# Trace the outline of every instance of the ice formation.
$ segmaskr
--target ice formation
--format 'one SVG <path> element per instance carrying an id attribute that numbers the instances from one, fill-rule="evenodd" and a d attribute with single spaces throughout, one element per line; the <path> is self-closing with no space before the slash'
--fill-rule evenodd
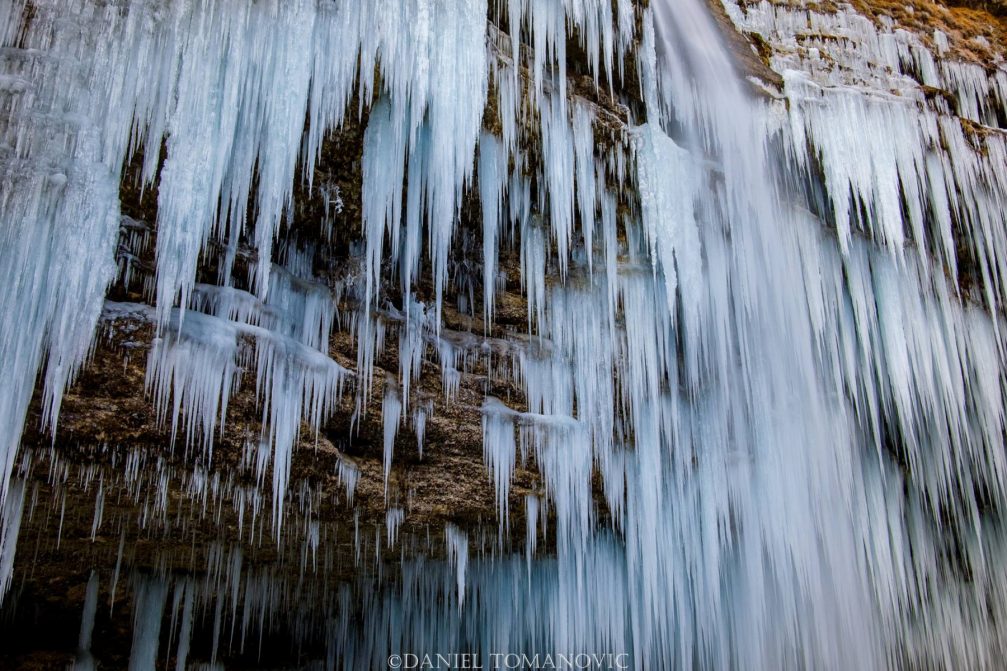
<path id="1" fill-rule="evenodd" d="M 73 669 L 81 671 L 91 671 L 96 668 L 94 659 L 90 652 L 97 608 L 98 590 L 98 574 L 92 570 L 87 584 L 84 602 L 84 609 L 78 643 L 78 650 Z"/>
<path id="2" fill-rule="evenodd" d="M 295 623 L 298 636 L 325 640 L 325 668 L 379 668 L 391 653 L 418 649 L 627 654 L 638 668 L 808 668 L 997 667 L 1007 645 L 1007 546 L 998 513 L 1005 501 L 1003 308 L 1007 293 L 1007 71 L 1000 61 L 990 71 L 955 58 L 942 32 L 929 45 L 890 20 L 875 23 L 845 7 L 833 13 L 723 0 L 731 21 L 776 46 L 770 65 L 783 82 L 777 96 L 755 96 L 737 73 L 708 7 L 699 0 L 451 0 L 199 2 L 36 0 L 1 3 L 0 142 L 0 316 L 0 594 L 9 586 L 20 524 L 37 506 L 25 484 L 44 464 L 62 525 L 68 486 L 95 492 L 92 533 L 184 534 L 194 520 L 235 515 L 240 538 L 277 547 L 280 567 L 298 566 L 299 580 L 247 561 L 240 547 L 215 545 L 201 559 L 200 578 L 135 574 L 132 669 L 155 667 L 167 612 L 178 668 L 185 668 L 194 627 L 212 620 L 213 654 L 260 646 L 275 613 Z M 72 471 L 56 452 L 18 451 L 26 414 L 41 370 L 43 423 L 55 428 L 62 396 L 91 351 L 99 321 L 141 321 L 153 334 L 145 383 L 159 420 L 196 468 L 183 474 L 154 452 L 110 452 L 111 472 Z M 499 520 L 490 539 L 453 523 L 423 537 L 410 527 L 409 502 L 390 493 L 401 432 L 413 431 L 421 459 L 436 406 L 420 382 L 436 362 L 444 404 L 462 403 L 464 379 L 480 374 L 483 454 Z M 325 503 L 352 506 L 362 470 L 344 455 L 333 475 L 343 494 L 291 476 L 304 429 L 317 434 L 340 412 L 359 422 L 368 410 L 386 343 L 399 360 L 380 385 L 384 528 L 368 530 L 353 516 L 351 557 L 342 557 L 338 532 L 316 519 Z M 353 119 L 363 123 L 360 220 L 343 232 L 346 196 L 335 182 L 312 183 L 327 134 Z M 212 458 L 234 397 L 252 385 L 262 422 L 234 469 L 218 470 Z M 525 331 L 494 336 L 498 291 L 517 272 L 527 306 Z M 130 168 L 157 194 L 157 222 L 143 222 L 120 213 L 119 186 Z M 324 202 L 319 241 L 284 237 L 295 216 L 295 189 L 318 190 Z M 151 305 L 104 301 L 111 283 L 132 284 L 151 243 L 156 257 L 142 288 Z M 357 236 L 342 283 L 333 282 L 325 246 L 340 234 Z M 88 585 L 78 664 L 88 669 L 97 585 Z M 397 579 L 383 582 L 381 551 L 394 547 L 440 558 L 402 560 Z M 596 98 L 567 82 L 571 44 L 582 54 Z M 329 341 L 335 331 L 355 337 L 356 369 L 334 359 Z M 536 488 L 513 505 L 517 464 L 537 471 Z M 342 561 L 360 570 L 357 580 L 332 591 L 325 580 Z M 112 491 L 137 506 L 138 520 L 105 512 Z M 461 332 L 445 321 L 449 295 L 475 326 Z M 495 381 L 517 390 L 514 399 L 490 392 Z M 211 258 L 218 282 L 197 270 Z M 125 550 L 120 540 L 112 596 Z"/>

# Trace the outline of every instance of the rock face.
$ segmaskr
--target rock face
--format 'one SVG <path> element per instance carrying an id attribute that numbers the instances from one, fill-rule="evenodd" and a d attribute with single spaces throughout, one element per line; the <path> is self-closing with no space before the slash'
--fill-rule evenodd
<path id="1" fill-rule="evenodd" d="M 602 655 L 598 668 L 744 667 L 995 667 L 1004 647 L 1004 366 L 1003 307 L 1007 294 L 1007 30 L 1002 3 L 781 2 L 441 0 L 164 3 L 39 0 L 0 3 L 2 130 L 0 361 L 6 397 L 0 405 L 2 488 L 0 663 L 19 668 L 388 668 L 388 654 L 497 654 Z"/>

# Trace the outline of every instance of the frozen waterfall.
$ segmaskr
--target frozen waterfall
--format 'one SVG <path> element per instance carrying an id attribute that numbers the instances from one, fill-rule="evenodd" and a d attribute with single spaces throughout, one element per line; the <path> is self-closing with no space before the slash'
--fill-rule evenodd
<path id="1" fill-rule="evenodd" d="M 1007 651 L 1007 537 L 998 513 L 1006 502 L 1004 305 L 1007 300 L 1007 63 L 977 68 L 948 52 L 946 36 L 925 41 L 885 20 L 875 24 L 846 5 L 831 14 L 761 2 L 684 0 L 0 0 L 0 474 L 0 591 L 17 582 L 16 553 L 32 552 L 25 529 L 49 528 L 58 550 L 70 496 L 94 502 L 83 626 L 74 645 L 81 669 L 101 664 L 100 618 L 117 612 L 116 591 L 133 593 L 129 668 L 257 668 L 271 665 L 276 632 L 285 627 L 301 668 L 388 668 L 389 655 L 453 654 L 539 656 L 537 668 L 997 668 Z M 58 440 L 61 403 L 103 340 L 125 337 L 146 362 L 138 387 L 164 440 L 155 447 Z M 473 435 L 495 519 L 452 518 L 464 444 Z M 780 85 L 746 78 L 727 38 L 734 28 L 781 48 L 767 61 Z M 446 451 L 436 512 L 416 523 L 422 489 L 399 464 L 425 462 Z M 22 448 L 27 417 L 37 415 L 53 444 Z M 445 439 L 430 428 L 453 412 L 466 414 Z M 543 666 L 546 655 L 590 659 L 590 666 Z M 353 448 L 374 442 L 376 468 Z"/>

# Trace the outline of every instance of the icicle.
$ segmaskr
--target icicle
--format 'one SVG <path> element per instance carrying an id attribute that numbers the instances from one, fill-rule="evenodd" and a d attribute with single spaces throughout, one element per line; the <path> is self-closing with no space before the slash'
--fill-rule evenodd
<path id="1" fill-rule="evenodd" d="M 137 578 L 135 589 L 134 633 L 129 663 L 130 671 L 155 668 L 157 659 L 162 616 L 167 594 L 167 586 L 161 579 L 146 576 Z"/>
<path id="2" fill-rule="evenodd" d="M 182 610 L 182 616 L 179 633 L 179 640 L 176 657 L 175 671 L 185 671 L 190 648 L 193 627 L 195 587 L 191 581 L 186 580 L 183 584 L 184 592 Z"/>
<path id="3" fill-rule="evenodd" d="M 257 327 L 189 311 L 183 324 L 177 312 L 170 322 L 166 335 L 155 343 L 148 363 L 147 386 L 153 388 L 161 422 L 165 419 L 169 398 L 172 402 L 172 428 L 173 438 L 183 409 L 187 423 L 187 443 L 193 443 L 197 428 L 201 429 L 204 448 L 210 448 L 216 423 L 225 419 L 228 400 L 237 382 L 239 338 L 249 338 L 255 341 L 256 387 L 264 402 L 263 441 L 273 447 L 273 507 L 275 531 L 279 533 L 284 494 L 286 490 L 292 449 L 299 437 L 302 417 L 317 434 L 323 420 L 332 415 L 348 372 L 324 354 L 288 336 Z M 260 476 L 265 467 L 260 463 L 256 470 Z"/>
<path id="4" fill-rule="evenodd" d="M 452 565 L 455 576 L 455 581 L 457 589 L 457 601 L 459 609 L 464 605 L 466 586 L 466 575 L 468 563 L 469 543 L 468 536 L 454 525 L 448 524 L 445 528 L 445 534 L 447 546 L 448 561 Z"/>
<path id="5" fill-rule="evenodd" d="M 484 459 L 495 487 L 498 517 L 501 533 L 509 527 L 509 514 L 508 505 L 511 479 L 516 462 L 516 447 L 513 420 L 514 412 L 495 399 L 487 397 L 482 412 Z"/>
<path id="6" fill-rule="evenodd" d="M 432 400 L 419 403 L 414 407 L 413 416 L 413 426 L 415 434 L 417 438 L 417 444 L 419 459 L 423 459 L 425 437 L 427 421 L 433 413 L 434 408 Z"/>
<path id="7" fill-rule="evenodd" d="M 114 603 L 122 562 L 125 544 L 125 528 L 120 535 L 120 539 L 118 547 L 115 566 L 109 592 L 109 606 L 110 614 L 114 610 Z"/>
<path id="8" fill-rule="evenodd" d="M 415 302 L 406 310 L 405 321 L 400 330 L 399 351 L 400 377 L 402 382 L 402 396 L 404 407 L 408 408 L 410 387 L 412 380 L 420 376 L 422 369 L 423 357 L 425 349 L 424 332 L 427 326 L 425 307 L 421 302 Z"/>
<path id="9" fill-rule="evenodd" d="M 100 527 L 103 520 L 104 506 L 104 482 L 100 480 L 95 502 L 95 508 L 91 532 L 91 539 L 94 543 L 97 532 Z"/>
<path id="10" fill-rule="evenodd" d="M 13 567 L 17 541 L 22 520 L 24 500 L 24 480 L 18 479 L 12 482 L 8 495 L 3 501 L 0 519 L 0 601 L 10 587 L 13 574 Z"/>
<path id="11" fill-rule="evenodd" d="M 340 483 L 346 488 L 346 502 L 347 506 L 353 506 L 354 495 L 360 476 L 360 470 L 356 465 L 349 463 L 345 457 L 340 457 L 337 466 L 337 473 Z"/>
<path id="12" fill-rule="evenodd" d="M 388 496 L 388 479 L 390 474 L 396 436 L 401 418 L 402 402 L 394 378 L 388 378 L 385 383 L 385 392 L 382 405 L 383 437 L 383 455 L 384 489 L 386 500 Z"/>
<path id="13" fill-rule="evenodd" d="M 186 444 L 194 443 L 199 429 L 204 449 L 211 449 L 218 419 L 224 420 L 236 373 L 234 360 L 237 351 L 238 329 L 230 322 L 193 313 L 188 315 L 183 328 L 179 316 L 168 323 L 166 334 L 155 342 L 149 357 L 146 380 L 147 391 L 153 394 L 161 423 L 165 422 L 168 406 L 172 411 L 172 442 L 175 441 L 177 427 L 184 407 L 186 418 Z"/>
<path id="14" fill-rule="evenodd" d="M 299 275 L 275 265 L 270 276 L 270 287 L 267 304 L 282 313 L 284 317 L 278 330 L 310 348 L 328 353 L 329 337 L 335 317 L 335 304 L 330 290 L 325 286 L 315 281 L 309 273 Z"/>
<path id="15" fill-rule="evenodd" d="M 525 500 L 526 530 L 526 560 L 529 572 L 530 574 L 532 559 L 537 549 L 538 535 L 538 528 L 537 528 L 540 505 L 539 498 L 534 495 L 526 495 Z"/>
<path id="16" fill-rule="evenodd" d="M 527 298 L 528 308 L 528 328 L 531 333 L 533 324 L 541 324 L 544 320 L 546 281 L 546 265 L 547 251 L 545 237 L 541 227 L 541 220 L 533 217 L 521 230 L 521 270 L 522 284 Z"/>
<path id="17" fill-rule="evenodd" d="M 649 124 L 639 129 L 640 145 L 637 152 L 643 224 L 647 232 L 655 265 L 659 263 L 663 274 L 667 295 L 667 312 L 675 315 L 678 284 L 682 283 L 682 295 L 696 296 L 701 276 L 702 260 L 694 208 L 698 186 L 694 180 L 697 167 L 687 152 L 679 147 L 656 126 Z M 687 322 L 693 322 L 694 305 L 684 305 L 688 313 Z"/>
<path id="18" fill-rule="evenodd" d="M 90 652 L 97 608 L 98 586 L 98 574 L 92 570 L 86 587 L 81 626 L 78 642 L 78 646 L 73 669 L 80 671 L 88 671 L 96 668 L 95 660 Z"/>
<path id="19" fill-rule="evenodd" d="M 390 548 L 394 546 L 397 541 L 400 527 L 405 517 L 405 512 L 400 508 L 391 508 L 386 511 L 386 520 L 385 522 L 387 534 L 387 547 Z"/>
<path id="20" fill-rule="evenodd" d="M 541 112 L 541 125 L 544 177 L 549 206 L 549 220 L 556 243 L 561 276 L 565 276 L 572 241 L 575 197 L 575 148 L 573 130 L 567 116 L 566 98 L 551 96 L 545 99 Z"/>
<path id="21" fill-rule="evenodd" d="M 482 219 L 484 320 L 487 332 L 491 326 L 494 312 L 499 240 L 503 215 L 503 198 L 508 181 L 507 166 L 508 153 L 494 135 L 483 132 L 479 145 L 479 181 L 482 210 Z"/>

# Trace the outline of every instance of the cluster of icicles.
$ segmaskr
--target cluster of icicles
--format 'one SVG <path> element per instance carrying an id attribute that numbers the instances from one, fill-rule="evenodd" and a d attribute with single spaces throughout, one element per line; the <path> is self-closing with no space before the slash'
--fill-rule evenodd
<path id="1" fill-rule="evenodd" d="M 437 348 L 446 395 L 454 392 L 468 356 L 492 357 L 525 394 L 522 411 L 489 397 L 482 408 L 485 455 L 505 525 L 514 464 L 533 455 L 544 493 L 528 498 L 528 557 L 534 551 L 540 510 L 555 516 L 555 558 L 479 561 L 456 528 L 446 531 L 452 570 L 409 569 L 386 597 L 359 595 L 361 615 L 330 635 L 361 648 L 334 648 L 331 664 L 376 666 L 387 651 L 432 650 L 626 652 L 638 668 L 993 666 L 1004 656 L 1007 586 L 999 508 L 1004 502 L 1004 327 L 1007 146 L 997 128 L 970 134 L 902 71 L 953 90 L 974 127 L 1003 117 L 1005 75 L 938 67 L 921 42 L 846 19 L 833 21 L 858 55 L 831 70 L 816 48 L 773 65 L 785 71 L 783 100 L 755 99 L 735 74 L 707 8 L 698 0 L 653 0 L 644 9 L 627 0 L 280 0 L 191 2 L 67 0 L 1 1 L 0 237 L 0 456 L 3 508 L 0 579 L 7 583 L 26 489 L 13 475 L 24 418 L 39 371 L 44 369 L 44 422 L 55 425 L 63 392 L 89 352 L 108 286 L 145 242 L 144 225 L 120 217 L 118 189 L 126 159 L 144 148 L 143 182 L 158 185 L 153 309 L 109 304 L 107 314 L 150 318 L 159 333 L 148 363 L 148 386 L 160 411 L 190 444 L 210 451 L 243 368 L 254 366 L 263 416 L 262 459 L 272 464 L 274 521 L 281 519 L 292 451 L 303 419 L 316 430 L 331 416 L 350 377 L 363 413 L 387 325 L 399 331 L 399 374 L 384 385 L 385 473 L 391 468 L 396 432 L 407 416 L 420 434 L 431 407 L 410 393 L 427 346 Z M 352 314 L 336 314 L 337 291 L 313 278 L 313 248 L 271 250 L 301 175 L 309 182 L 326 132 L 365 111 L 361 243 Z M 488 345 L 479 334 L 450 334 L 440 325 L 463 197 L 473 189 L 481 205 L 483 317 L 492 322 L 500 247 L 518 248 L 531 337 Z M 607 111 L 567 91 L 566 47 L 575 34 L 599 89 L 638 89 L 647 123 L 628 122 L 621 141 L 602 151 L 594 132 Z M 768 37 L 822 29 L 821 18 L 728 4 L 733 20 Z M 328 357 L 328 336 L 337 322 L 355 332 L 359 360 L 353 373 Z M 219 242 L 220 287 L 195 284 L 197 265 L 210 239 Z M 960 250 L 973 259 L 982 307 L 959 295 Z M 255 248 L 245 292 L 231 286 L 242 239 Z M 138 587 L 137 608 L 165 604 L 167 584 L 157 578 Z M 193 588 L 180 582 L 173 592 L 183 628 L 191 625 Z M 609 529 L 597 530 L 593 474 L 600 473 Z M 437 300 L 426 306 L 412 296 L 420 273 L 430 273 Z M 138 650 L 149 650 L 152 623 L 137 615 Z M 381 303 L 383 287 L 401 285 L 401 310 Z M 499 120 L 498 136 L 483 128 L 489 102 Z M 403 518 L 389 510 L 389 542 Z M 851 84 L 839 68 L 865 75 Z"/>

